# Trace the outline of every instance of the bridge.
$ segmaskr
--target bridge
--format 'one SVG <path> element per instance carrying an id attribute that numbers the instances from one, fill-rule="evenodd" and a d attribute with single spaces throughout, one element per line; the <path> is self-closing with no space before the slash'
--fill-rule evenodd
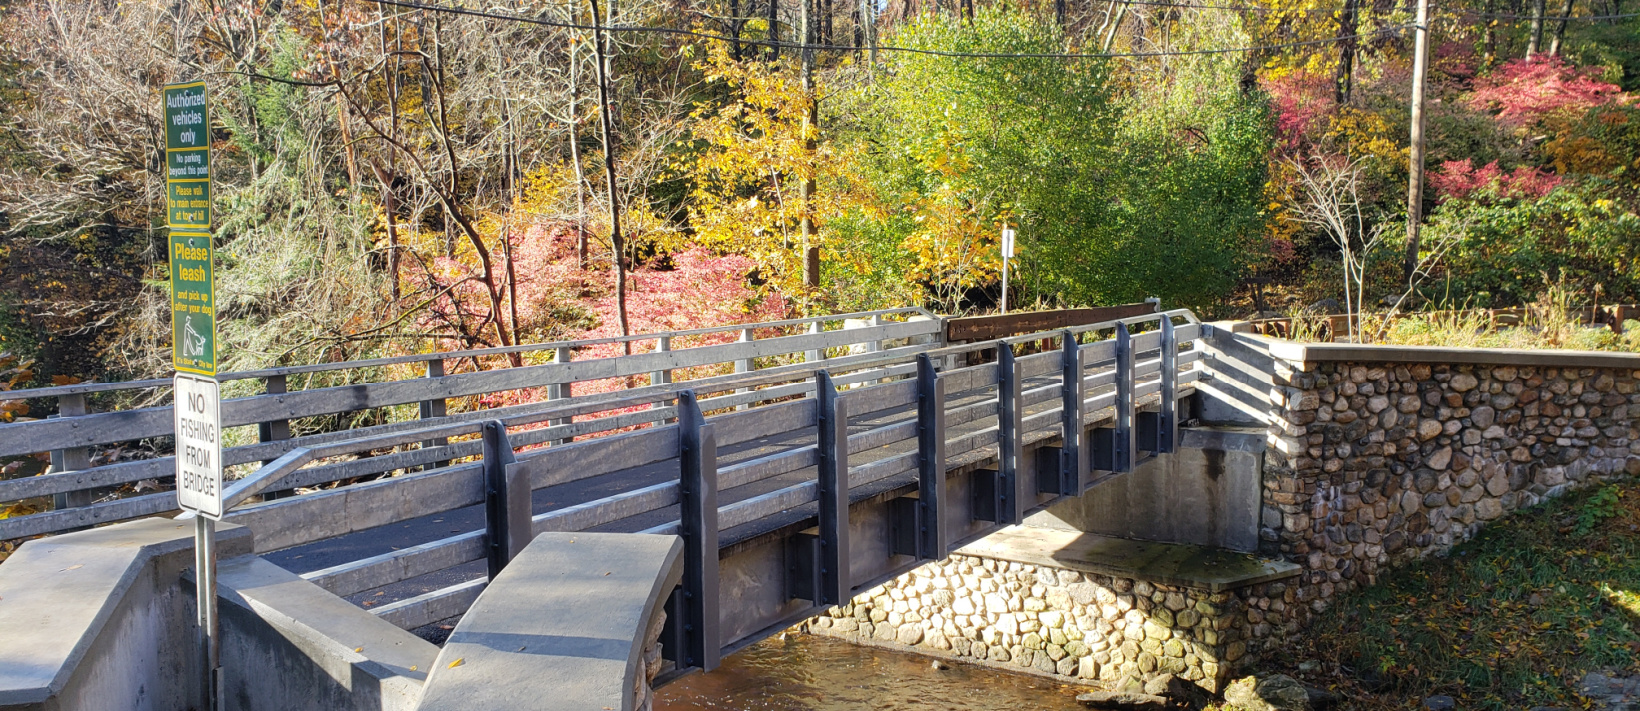
<path id="1" fill-rule="evenodd" d="M 461 647 L 465 625 L 482 625 L 484 600 L 519 600 L 517 591 L 482 595 L 523 554 L 562 569 L 570 543 L 626 546 L 601 534 L 660 534 L 642 538 L 679 544 L 621 554 L 658 566 L 627 587 L 646 591 L 631 622 L 641 639 L 653 620 L 666 663 L 656 685 L 694 669 L 712 670 L 723 656 L 840 604 L 862 591 L 1023 520 L 1027 513 L 1080 493 L 1178 447 L 1180 408 L 1201 376 L 1203 326 L 1188 312 L 1140 306 L 978 319 L 942 319 L 912 308 L 729 327 L 235 373 L 222 380 L 261 382 L 263 393 L 223 401 L 224 427 L 257 427 L 257 441 L 224 449 L 224 464 L 257 466 L 225 491 L 226 521 L 250 534 L 223 544 L 277 563 L 330 595 L 366 603 L 369 616 L 408 631 L 466 614 L 448 645 Z M 174 466 L 168 457 L 92 464 L 91 448 L 170 435 L 170 407 L 87 413 L 86 397 L 113 390 L 163 389 L 169 381 L 64 386 L 12 393 L 17 398 L 58 398 L 59 417 L 0 426 L 0 457 L 52 452 L 52 473 L 0 482 L 0 502 L 53 496 L 53 510 L 0 520 L 0 540 L 57 533 L 174 510 L 171 492 L 99 500 L 107 487 L 168 476 Z M 292 438 L 292 419 L 413 405 L 417 419 Z M 425 378 L 296 390 L 287 387 L 305 374 L 424 363 Z M 545 401 L 449 414 L 446 400 L 535 388 L 549 391 Z M 516 353 L 554 358 L 537 364 L 444 375 L 451 362 Z M 576 360 L 589 346 L 633 343 L 653 348 L 629 356 Z M 576 382 L 625 377 L 633 387 L 594 395 L 574 395 Z M 239 563 L 222 584 L 289 574 Z M 683 370 L 733 372 L 673 382 Z M 728 341 L 732 342 L 674 348 L 689 339 Z"/>

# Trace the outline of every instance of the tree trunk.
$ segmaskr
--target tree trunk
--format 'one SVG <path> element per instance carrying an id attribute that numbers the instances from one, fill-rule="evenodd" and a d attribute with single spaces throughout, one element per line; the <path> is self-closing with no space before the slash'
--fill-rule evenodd
<path id="1" fill-rule="evenodd" d="M 1545 0 L 1532 0 L 1528 46 L 1526 52 L 1526 57 L 1530 58 L 1539 52 L 1542 46 L 1543 32 L 1543 19 L 1545 11 Z"/>
<path id="2" fill-rule="evenodd" d="M 1340 105 L 1348 104 L 1351 94 L 1354 61 L 1357 45 L 1357 12 L 1360 0 L 1347 0 L 1339 17 L 1338 30 L 1338 62 L 1335 78 L 1335 102 Z"/>
<path id="3" fill-rule="evenodd" d="M 609 50 L 600 12 L 599 0 L 591 0 L 595 36 L 594 47 L 598 70 L 598 90 L 600 106 L 601 128 L 608 192 L 611 245 L 616 276 L 617 319 L 623 336 L 630 335 L 626 298 L 626 257 L 620 219 L 620 206 L 616 150 L 613 134 L 609 81 Z M 623 342 L 625 354 L 631 355 L 631 341 Z"/>
<path id="4" fill-rule="evenodd" d="M 574 177 L 576 184 L 577 216 L 576 225 L 578 263 L 581 270 L 588 270 L 589 242 L 587 230 L 587 209 L 586 182 L 582 160 L 579 150 L 579 113 L 580 97 L 578 43 L 571 43 L 569 55 L 569 73 L 570 95 L 569 114 L 570 148 Z M 577 19 L 578 12 L 571 10 L 571 23 Z"/>
<path id="5" fill-rule="evenodd" d="M 815 158 L 817 150 L 816 134 L 819 126 L 818 99 L 814 82 L 814 68 L 815 58 L 812 39 L 818 28 L 812 11 L 819 5 L 819 0 L 802 0 L 802 31 L 805 38 L 802 54 L 802 88 L 808 104 L 808 110 L 804 120 L 805 154 L 808 161 L 808 173 L 800 187 L 800 199 L 802 246 L 804 253 L 804 285 L 806 289 L 805 302 L 811 300 L 814 292 L 820 286 L 819 267 L 819 246 L 812 213 L 812 201 L 816 186 L 815 171 Z"/>
<path id="6" fill-rule="evenodd" d="M 740 0 L 730 0 L 730 18 L 729 26 L 731 41 L 731 56 L 737 62 L 742 59 L 742 48 L 739 41 L 742 24 L 740 17 Z"/>
<path id="7" fill-rule="evenodd" d="M 1558 56 L 1561 49 L 1568 20 L 1563 19 L 1558 21 L 1555 30 L 1548 52 L 1552 56 Z M 1574 0 L 1564 0 L 1560 15 L 1563 18 L 1569 18 L 1573 10 Z"/>
<path id="8" fill-rule="evenodd" d="M 769 51 L 769 57 L 770 61 L 778 60 L 780 55 L 780 37 L 778 19 L 778 0 L 769 0 L 767 11 L 767 34 L 771 44 Z"/>

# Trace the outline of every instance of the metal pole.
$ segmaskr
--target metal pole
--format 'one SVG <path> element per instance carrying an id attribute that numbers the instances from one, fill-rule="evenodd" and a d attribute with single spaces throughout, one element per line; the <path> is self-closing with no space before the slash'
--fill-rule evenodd
<path id="1" fill-rule="evenodd" d="M 1428 0 L 1418 0 L 1415 33 L 1415 51 L 1412 82 L 1409 169 L 1407 243 L 1404 266 L 1404 276 L 1407 284 L 1411 286 L 1418 262 L 1425 160 L 1424 151 L 1424 105 L 1425 83 L 1428 61 Z"/>
<path id="2" fill-rule="evenodd" d="M 195 514 L 195 561 L 196 595 L 198 606 L 197 624 L 199 632 L 204 674 L 202 691 L 207 711 L 219 711 L 223 708 L 220 657 L 220 632 L 217 603 L 215 532 L 215 522 L 205 516 Z"/>

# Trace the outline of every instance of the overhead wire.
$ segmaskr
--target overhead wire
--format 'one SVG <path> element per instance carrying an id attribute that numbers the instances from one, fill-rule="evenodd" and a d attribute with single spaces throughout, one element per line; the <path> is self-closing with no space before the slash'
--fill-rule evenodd
<path id="1" fill-rule="evenodd" d="M 608 25 L 600 26 L 506 13 L 419 2 L 415 0 L 379 0 L 382 4 L 405 8 L 515 22 L 566 29 L 680 36 L 739 43 L 744 45 L 828 52 L 856 52 L 867 48 L 848 45 L 809 44 L 761 39 L 738 38 L 714 33 L 670 27 L 634 25 Z M 1352 35 L 1244 47 L 1189 50 L 1088 53 L 1017 53 L 949 51 L 887 45 L 876 45 L 876 51 L 956 58 L 999 59 L 1064 59 L 1068 60 L 1191 56 L 1238 53 L 1326 44 L 1395 34 L 1414 27 L 1409 23 Z M 1153 4 L 1147 1 L 1134 4 Z"/>

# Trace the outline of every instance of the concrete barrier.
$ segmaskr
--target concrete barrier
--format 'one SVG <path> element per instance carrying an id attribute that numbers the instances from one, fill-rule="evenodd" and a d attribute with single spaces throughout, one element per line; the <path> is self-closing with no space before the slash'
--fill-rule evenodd
<path id="1" fill-rule="evenodd" d="M 192 521 L 148 519 L 26 542 L 0 569 L 0 709 L 151 709 L 165 711 L 200 707 L 202 685 L 195 661 L 200 658 L 192 586 L 180 584 L 183 568 L 192 566 Z M 218 547 L 227 556 L 250 551 L 250 530 L 225 524 L 218 532 Z"/>
<path id="2" fill-rule="evenodd" d="M 220 563 L 218 580 L 223 639 L 224 696 L 228 708 L 236 711 L 355 710 L 409 711 L 419 702 L 422 686 L 439 652 L 437 647 L 257 556 L 245 556 Z"/>
<path id="3" fill-rule="evenodd" d="M 0 567 L 0 709 L 60 711 L 122 709 L 166 711 L 201 708 L 202 672 L 192 571 L 193 523 L 156 517 L 27 542 Z M 258 557 L 245 554 L 252 550 L 251 530 L 227 524 L 218 529 L 219 595 L 223 637 L 222 662 L 227 709 L 279 709 L 412 709 L 419 700 L 422 681 L 438 653 L 438 648 Z"/>
<path id="4" fill-rule="evenodd" d="M 664 619 L 662 608 L 681 578 L 683 543 L 676 535 L 584 533 L 541 533 L 489 585 L 459 622 L 435 663 L 419 708 L 430 711 L 540 709 L 635 711 L 649 707 L 649 684 L 660 665 L 657 642 Z"/>

